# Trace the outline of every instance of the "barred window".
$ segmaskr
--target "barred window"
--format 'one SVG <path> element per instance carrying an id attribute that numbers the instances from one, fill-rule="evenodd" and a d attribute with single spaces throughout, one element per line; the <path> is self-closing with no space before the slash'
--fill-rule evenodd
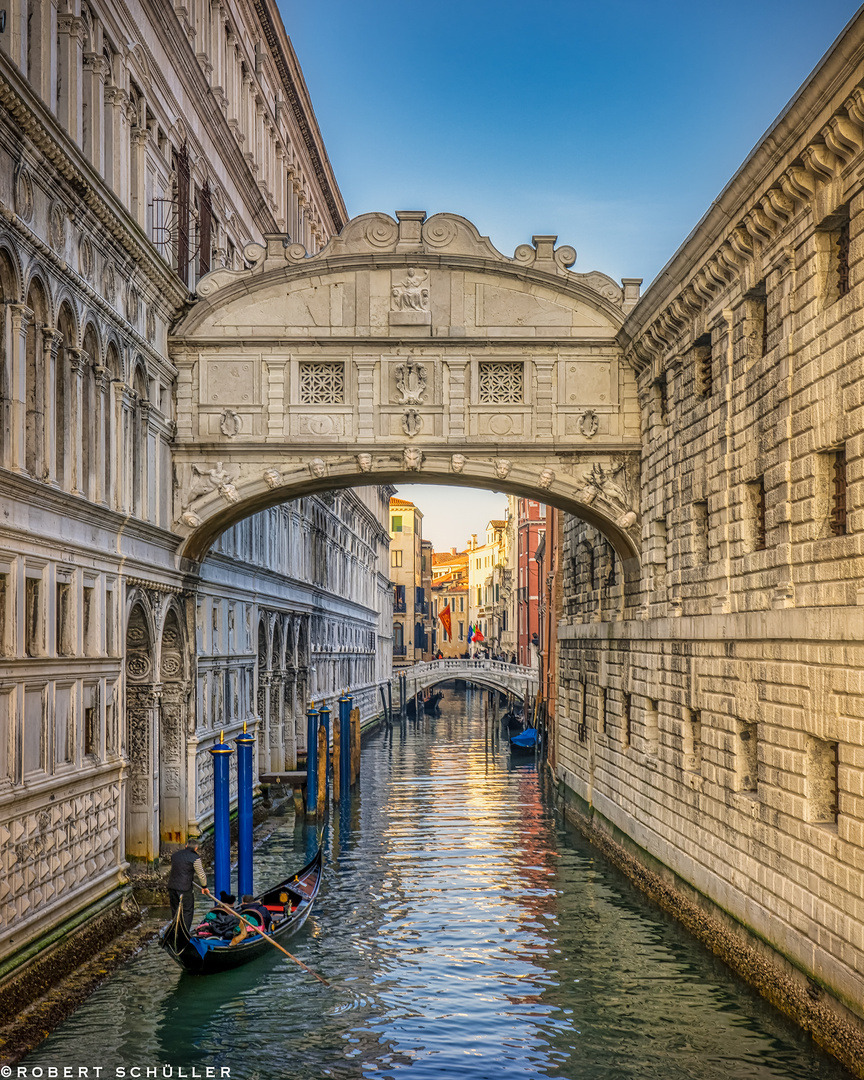
<path id="1" fill-rule="evenodd" d="M 343 362 L 316 362 L 300 362 L 300 401 L 304 404 L 345 404 L 345 371 Z"/>
<path id="2" fill-rule="evenodd" d="M 522 362 L 480 361 L 479 366 L 479 401 L 483 404 L 503 404 L 522 403 L 524 399 L 524 379 Z"/>

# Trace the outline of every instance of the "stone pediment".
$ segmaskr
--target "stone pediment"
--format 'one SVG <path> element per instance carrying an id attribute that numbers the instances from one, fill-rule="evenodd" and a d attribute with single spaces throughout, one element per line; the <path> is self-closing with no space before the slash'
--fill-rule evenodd
<path id="1" fill-rule="evenodd" d="M 397 212 L 397 220 L 379 212 L 355 218 L 320 251 L 313 255 L 282 237 L 269 237 L 266 245 L 249 244 L 243 253 L 250 267 L 241 271 L 215 270 L 198 282 L 198 302 L 175 330 L 175 339 L 224 333 L 229 327 L 249 337 L 292 336 L 388 336 L 430 337 L 518 336 L 609 337 L 617 331 L 626 313 L 624 291 L 613 279 L 597 271 L 582 274 L 571 271 L 577 252 L 570 246 L 555 247 L 555 236 L 535 236 L 532 245 L 519 245 L 511 259 L 503 255 L 462 216 L 441 213 L 426 219 L 424 212 Z"/>

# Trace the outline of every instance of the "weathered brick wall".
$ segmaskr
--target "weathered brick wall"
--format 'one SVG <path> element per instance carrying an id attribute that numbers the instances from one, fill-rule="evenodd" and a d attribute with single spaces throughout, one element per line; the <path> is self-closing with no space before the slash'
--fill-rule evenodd
<path id="1" fill-rule="evenodd" d="M 624 609 L 607 542 L 594 529 L 571 518 L 566 525 L 563 620 L 559 630 L 558 768 L 561 779 L 607 822 L 765 940 L 859 1015 L 864 1016 L 864 431 L 864 322 L 864 89 L 857 85 L 864 55 L 864 21 L 859 17 L 762 146 L 758 148 L 625 323 L 621 341 L 637 373 L 642 407 L 642 588 L 637 607 Z"/>

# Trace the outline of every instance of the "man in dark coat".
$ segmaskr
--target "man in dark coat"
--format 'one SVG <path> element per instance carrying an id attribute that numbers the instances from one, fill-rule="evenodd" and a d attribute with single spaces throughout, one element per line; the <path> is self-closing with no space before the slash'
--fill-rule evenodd
<path id="1" fill-rule="evenodd" d="M 167 883 L 172 914 L 172 918 L 176 918 L 178 909 L 182 906 L 182 919 L 187 930 L 191 930 L 194 912 L 194 903 L 193 880 L 200 885 L 204 894 L 210 896 L 206 877 L 201 860 L 198 854 L 198 838 L 189 838 L 185 847 L 175 852 L 172 856 L 170 872 Z"/>

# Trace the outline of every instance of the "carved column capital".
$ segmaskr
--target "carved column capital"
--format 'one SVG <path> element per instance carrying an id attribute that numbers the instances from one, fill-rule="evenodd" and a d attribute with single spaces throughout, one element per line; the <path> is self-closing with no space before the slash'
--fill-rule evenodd
<path id="1" fill-rule="evenodd" d="M 67 347 L 66 352 L 70 366 L 74 374 L 82 377 L 89 363 L 89 357 L 85 350 L 75 347 Z"/>
<path id="2" fill-rule="evenodd" d="M 14 332 L 25 333 L 29 327 L 34 318 L 34 311 L 25 305 L 10 303 L 7 306 L 12 322 Z"/>
<path id="3" fill-rule="evenodd" d="M 108 368 L 94 363 L 93 369 L 96 379 L 96 386 L 103 394 L 108 392 L 111 380 L 111 373 Z"/>

